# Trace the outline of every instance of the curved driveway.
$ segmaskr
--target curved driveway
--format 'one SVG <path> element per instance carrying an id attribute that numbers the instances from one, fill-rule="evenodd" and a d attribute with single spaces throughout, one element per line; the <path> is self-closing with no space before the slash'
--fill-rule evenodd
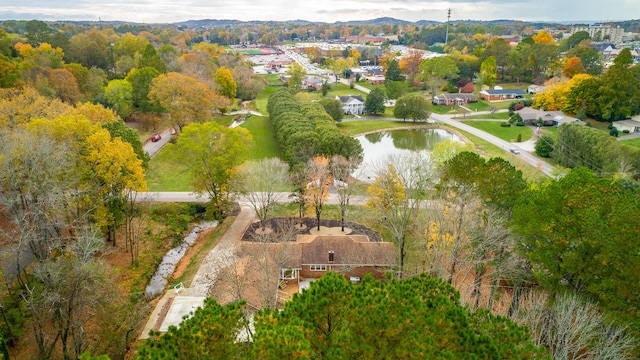
<path id="1" fill-rule="evenodd" d="M 431 119 L 467 132 L 491 143 L 501 148 L 506 151 L 510 151 L 511 148 L 516 148 L 520 150 L 519 158 L 551 177 L 556 177 L 553 173 L 553 166 L 545 161 L 538 158 L 521 148 L 516 144 L 503 140 L 495 136 L 456 120 L 453 120 L 451 116 L 436 114 L 432 114 Z"/>

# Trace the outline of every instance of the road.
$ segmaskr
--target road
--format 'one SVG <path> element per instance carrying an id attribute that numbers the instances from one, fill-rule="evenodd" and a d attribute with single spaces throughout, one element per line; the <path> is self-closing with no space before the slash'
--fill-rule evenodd
<path id="1" fill-rule="evenodd" d="M 167 129 L 160 133 L 161 137 L 160 141 L 154 142 L 149 141 L 143 145 L 145 152 L 147 152 L 150 157 L 153 157 L 163 147 L 169 142 L 171 135 L 171 129 Z"/>
<path id="2" fill-rule="evenodd" d="M 208 202 L 209 198 L 205 195 L 203 196 L 190 192 L 146 192 L 137 194 L 137 201 L 142 202 Z M 352 196 L 350 198 L 350 205 L 364 205 L 367 198 L 366 196 Z M 289 198 L 290 193 L 286 192 L 281 192 L 277 194 L 278 202 L 285 203 L 292 202 L 292 198 Z M 330 193 L 326 203 L 329 204 L 339 204 L 338 194 Z M 249 202 L 248 197 L 241 196 L 236 200 L 239 202 Z"/>
<path id="3" fill-rule="evenodd" d="M 515 143 L 508 142 L 486 132 L 452 119 L 452 116 L 448 115 L 432 114 L 431 119 L 436 121 L 453 127 L 462 130 L 489 142 L 501 148 L 506 151 L 510 151 L 511 148 L 516 148 L 520 150 L 519 158 L 551 177 L 555 177 L 552 165 L 534 156 L 524 149 L 521 148 Z"/>

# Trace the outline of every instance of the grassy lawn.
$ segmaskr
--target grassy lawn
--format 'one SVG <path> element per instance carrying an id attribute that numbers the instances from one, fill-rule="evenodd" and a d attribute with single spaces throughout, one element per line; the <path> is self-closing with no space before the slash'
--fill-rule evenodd
<path id="1" fill-rule="evenodd" d="M 280 157 L 280 149 L 276 139 L 272 130 L 271 122 L 270 118 L 266 116 L 262 117 L 257 116 L 253 116 L 240 126 L 250 131 L 255 141 L 255 145 L 249 155 L 249 159 L 258 159 L 274 157 Z"/>
<path id="2" fill-rule="evenodd" d="M 366 94 L 363 92 L 354 88 L 352 89 L 347 85 L 341 83 L 337 84 L 331 84 L 331 88 L 328 92 L 326 97 L 334 99 L 337 95 L 341 96 L 354 95 L 362 95 L 366 100 Z M 322 92 L 317 92 L 320 93 Z"/>
<path id="3" fill-rule="evenodd" d="M 630 146 L 636 148 L 640 148 L 640 138 L 636 138 L 634 139 L 624 140 L 620 141 L 621 144 Z"/>
<path id="4" fill-rule="evenodd" d="M 149 168 L 146 173 L 146 180 L 150 191 L 193 191 L 192 185 L 193 179 L 187 167 L 174 160 L 172 156 L 171 146 L 169 145 L 159 152 L 152 158 L 149 164 Z M 241 126 L 249 130 L 254 138 L 255 144 L 249 155 L 249 159 L 259 159 L 271 157 L 279 157 L 279 147 L 273 134 L 271 128 L 271 122 L 269 117 L 252 116 Z M 216 118 L 215 122 L 230 124 L 235 116 L 228 116 Z"/>
<path id="5" fill-rule="evenodd" d="M 555 138 L 557 138 L 558 128 L 556 127 L 542 127 L 541 129 L 543 132 L 544 133 L 552 135 Z"/>
<path id="6" fill-rule="evenodd" d="M 260 92 L 256 98 L 252 103 L 254 104 L 256 111 L 266 115 L 267 113 L 267 105 L 268 99 L 270 94 L 277 89 L 281 88 L 280 87 L 272 86 L 268 86 L 264 91 Z"/>
<path id="7" fill-rule="evenodd" d="M 522 126 L 518 126 L 504 127 L 500 126 L 501 122 L 497 121 L 466 121 L 465 124 L 469 125 L 484 131 L 502 139 L 506 141 L 513 142 L 517 141 L 518 135 L 521 135 L 523 141 L 530 139 L 533 135 L 533 131 L 530 127 Z"/>
<path id="8" fill-rule="evenodd" d="M 499 147 L 466 132 L 458 129 L 451 129 L 455 132 L 459 132 L 473 143 L 479 154 L 487 158 L 491 158 L 496 157 L 503 158 L 513 165 L 517 170 L 521 170 L 524 178 L 535 183 L 540 183 L 550 179 L 545 174 L 523 161 L 517 156 L 505 151 Z M 446 127 L 442 123 L 440 127 Z"/>
<path id="9" fill-rule="evenodd" d="M 509 116 L 508 112 L 503 112 L 499 113 L 490 114 L 470 115 L 463 115 L 461 118 L 460 116 L 453 118 L 458 120 L 471 119 L 469 120 L 477 119 L 481 119 L 479 120 L 485 119 L 508 120 Z"/>
<path id="10" fill-rule="evenodd" d="M 610 122 L 603 122 L 592 119 L 586 119 L 585 122 L 590 123 L 591 127 L 607 132 L 608 134 L 610 130 L 608 127 L 610 124 Z"/>
<path id="11" fill-rule="evenodd" d="M 149 191 L 193 191 L 192 185 L 193 179 L 187 167 L 175 161 L 172 157 L 173 154 L 169 145 L 155 155 L 151 160 L 149 164 L 149 168 L 146 173 L 146 179 Z"/>
<path id="12" fill-rule="evenodd" d="M 355 84 L 361 86 L 370 90 L 373 90 L 379 88 L 383 90 L 386 94 L 386 86 L 384 85 L 373 85 L 371 84 L 367 81 L 361 81 Z"/>
<path id="13" fill-rule="evenodd" d="M 257 76 L 264 78 L 266 81 L 268 85 L 282 85 L 283 83 L 280 79 L 280 74 L 262 74 Z"/>
<path id="14" fill-rule="evenodd" d="M 418 126 L 425 125 L 425 123 L 414 123 L 409 121 L 405 122 L 400 121 L 378 120 L 365 120 L 361 121 L 358 121 L 339 123 L 338 126 L 341 130 L 351 136 L 354 136 L 365 133 L 378 130 L 396 128 L 401 127 L 405 127 Z"/>

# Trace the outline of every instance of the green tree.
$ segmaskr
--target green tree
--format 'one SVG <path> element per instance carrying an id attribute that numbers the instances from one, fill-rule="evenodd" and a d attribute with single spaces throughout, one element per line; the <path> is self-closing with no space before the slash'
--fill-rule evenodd
<path id="1" fill-rule="evenodd" d="M 405 94 L 408 90 L 408 85 L 406 81 L 390 81 L 386 83 L 386 94 L 387 98 L 392 99 L 397 99 Z"/>
<path id="2" fill-rule="evenodd" d="M 420 78 L 424 80 L 429 85 L 431 85 L 431 90 L 432 96 L 436 96 L 436 91 L 444 80 L 456 78 L 458 75 L 459 71 L 454 60 L 447 56 L 438 56 L 424 61 L 421 66 L 421 73 Z"/>
<path id="3" fill-rule="evenodd" d="M 481 63 L 479 76 L 483 84 L 491 87 L 495 84 L 496 76 L 496 60 L 494 56 L 489 56 Z"/>
<path id="4" fill-rule="evenodd" d="M 547 157 L 545 158 L 551 157 L 553 151 L 555 146 L 555 139 L 552 135 L 544 134 L 537 139 L 535 146 L 535 150 L 538 155 L 542 157 Z"/>
<path id="5" fill-rule="evenodd" d="M 387 84 L 391 81 L 405 81 L 404 77 L 401 72 L 398 61 L 394 59 L 390 59 L 392 60 L 387 61 L 387 67 L 385 73 L 385 84 Z"/>
<path id="6" fill-rule="evenodd" d="M 147 112 L 157 110 L 151 104 L 148 97 L 151 87 L 153 79 L 160 75 L 160 72 L 153 67 L 134 68 L 125 78 L 125 80 L 130 82 L 132 86 L 132 96 L 133 106 L 141 112 Z"/>
<path id="7" fill-rule="evenodd" d="M 380 113 L 384 113 L 385 107 L 384 103 L 385 101 L 385 95 L 383 90 L 379 88 L 376 88 L 369 93 L 365 101 L 365 112 L 375 114 Z"/>
<path id="8" fill-rule="evenodd" d="M 323 98 L 320 102 L 324 108 L 326 112 L 330 115 L 335 122 L 340 122 L 344 117 L 344 111 L 340 100 L 334 99 Z"/>
<path id="9" fill-rule="evenodd" d="M 301 88 L 303 79 L 306 74 L 306 70 L 299 63 L 295 62 L 290 65 L 287 71 L 289 78 L 287 82 L 288 87 L 295 93 L 299 92 Z"/>
<path id="10" fill-rule="evenodd" d="M 245 128 L 226 128 L 214 122 L 193 123 L 185 127 L 183 131 L 178 138 L 175 148 L 178 159 L 187 166 L 194 177 L 194 189 L 199 193 L 204 193 L 209 196 L 214 214 L 218 218 L 222 218 L 225 213 L 225 207 L 229 201 L 230 190 L 229 186 L 237 171 L 237 167 L 245 161 L 253 142 L 251 134 Z"/>
<path id="11" fill-rule="evenodd" d="M 420 94 L 410 94 L 402 97 L 397 100 L 394 110 L 394 117 L 404 119 L 402 120 L 410 119 L 415 122 L 418 120 L 425 120 L 430 116 L 429 107 L 429 102 Z"/>
<path id="12" fill-rule="evenodd" d="M 153 45 L 149 44 L 143 49 L 142 56 L 138 62 L 137 61 L 136 67 L 139 68 L 150 67 L 156 69 L 160 73 L 167 73 L 166 65 L 157 53 Z"/>
<path id="13" fill-rule="evenodd" d="M 131 83 L 125 80 L 111 80 L 108 84 L 105 90 L 104 97 L 107 102 L 114 110 L 118 115 L 127 120 L 131 114 L 133 107 L 133 88 Z"/>
<path id="14" fill-rule="evenodd" d="M 190 317 L 182 322 L 179 327 L 171 326 L 166 334 L 152 331 L 150 339 L 145 341 L 137 350 L 134 359 L 203 359 L 208 358 L 231 359 L 238 358 L 243 352 L 244 345 L 237 341 L 237 336 L 245 325 L 246 321 L 243 311 L 244 302 L 231 303 L 223 307 L 211 298 L 205 298 L 203 307 L 198 308 Z"/>
<path id="15" fill-rule="evenodd" d="M 636 334 L 640 328 L 638 320 L 640 313 L 640 294 L 638 289 L 627 284 L 640 282 L 640 261 L 637 255 L 640 232 L 640 224 L 632 220 L 640 210 L 637 191 L 622 189 L 621 185 L 609 178 L 600 178 L 588 169 L 580 168 L 573 170 L 567 175 L 544 186 L 530 189 L 518 201 L 513 212 L 513 227 L 516 232 L 523 235 L 520 250 L 531 262 L 536 279 L 543 288 L 555 294 L 560 294 L 565 291 L 586 295 L 596 301 L 602 309 L 631 324 Z"/>
<path id="16" fill-rule="evenodd" d="M 295 354 L 299 358 L 360 358 L 364 359 L 379 358 L 413 359 L 436 358 L 532 358 L 545 355 L 543 349 L 534 347 L 528 339 L 527 330 L 504 318 L 494 316 L 485 311 L 471 313 L 459 304 L 459 296 L 455 289 L 442 281 L 422 275 L 405 280 L 377 281 L 368 276 L 357 286 L 349 284 L 342 275 L 330 273 L 313 282 L 309 290 L 297 295 L 280 311 L 263 312 L 257 316 L 256 325 L 255 356 L 275 352 L 279 358 L 289 358 Z M 285 348 L 294 353 L 283 353 L 280 348 Z"/>

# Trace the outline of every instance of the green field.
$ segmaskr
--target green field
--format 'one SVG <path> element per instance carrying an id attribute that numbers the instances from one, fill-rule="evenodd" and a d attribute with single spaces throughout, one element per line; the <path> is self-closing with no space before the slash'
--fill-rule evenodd
<path id="1" fill-rule="evenodd" d="M 149 168 L 146 173 L 146 181 L 150 191 L 193 191 L 192 185 L 193 178 L 189 172 L 188 167 L 176 161 L 173 157 L 173 153 L 169 144 L 152 158 L 149 164 Z"/>
<path id="2" fill-rule="evenodd" d="M 271 127 L 271 122 L 270 118 L 266 116 L 262 117 L 256 116 L 253 116 L 240 126 L 250 131 L 254 139 L 255 144 L 249 156 L 249 159 L 259 159 L 275 157 L 280 157 L 280 149 Z"/>
<path id="3" fill-rule="evenodd" d="M 509 118 L 509 113 L 507 112 L 497 112 L 493 114 L 468 115 L 462 114 L 464 115 L 460 116 L 454 117 L 454 119 L 464 121 L 464 119 L 475 120 L 473 119 L 482 120 L 486 119 L 489 120 L 493 119 L 498 120 L 508 120 Z"/>
<path id="4" fill-rule="evenodd" d="M 465 121 L 464 123 L 468 125 L 484 131 L 502 139 L 506 141 L 513 142 L 517 141 L 518 135 L 521 135 L 522 141 L 525 141 L 529 139 L 533 136 L 533 131 L 530 127 L 522 126 L 518 126 L 504 127 L 500 126 L 501 122 L 499 121 Z"/>
<path id="5" fill-rule="evenodd" d="M 624 140 L 620 141 L 620 143 L 626 145 L 636 148 L 640 148 L 640 138 L 636 138 L 634 139 Z"/>

